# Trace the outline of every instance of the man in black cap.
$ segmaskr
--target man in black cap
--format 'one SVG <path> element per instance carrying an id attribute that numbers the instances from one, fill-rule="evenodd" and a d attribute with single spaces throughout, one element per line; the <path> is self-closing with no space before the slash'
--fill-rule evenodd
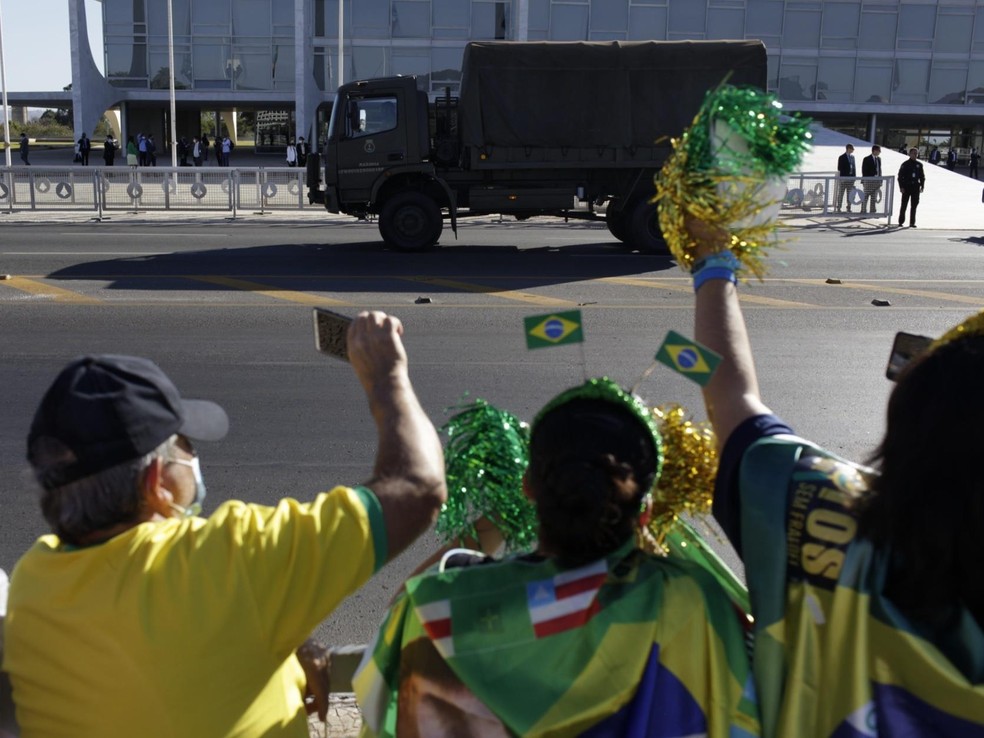
<path id="1" fill-rule="evenodd" d="M 24 736 L 209 736 L 307 736 L 303 672 L 295 653 L 312 629 L 384 564 L 428 528 L 445 497 L 442 450 L 435 430 L 418 402 L 409 379 L 400 320 L 380 312 L 359 314 L 348 331 L 348 357 L 367 395 L 379 438 L 373 478 L 358 487 L 339 486 L 307 503 L 284 499 L 274 508 L 230 500 L 206 519 L 196 516 L 206 491 L 193 442 L 222 439 L 229 425 L 225 412 L 213 402 L 183 399 L 161 369 L 144 358 L 106 355 L 77 358 L 61 372 L 42 400 L 28 435 L 28 457 L 41 487 L 41 509 L 55 534 L 43 536 L 19 562 L 12 575 L 5 638 L 4 670 L 10 674 L 18 718 Z"/>

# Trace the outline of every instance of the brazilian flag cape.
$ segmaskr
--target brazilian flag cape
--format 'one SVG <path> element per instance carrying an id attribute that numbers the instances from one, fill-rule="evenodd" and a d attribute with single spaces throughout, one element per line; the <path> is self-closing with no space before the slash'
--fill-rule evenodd
<path id="1" fill-rule="evenodd" d="M 390 609 L 353 682 L 364 719 L 363 736 L 395 736 L 402 656 L 422 638 L 430 642 L 461 683 L 500 720 L 510 734 L 526 736 L 730 736 L 734 738 L 759 735 L 757 707 L 744 645 L 744 634 L 735 608 L 713 577 L 695 563 L 669 558 L 657 558 L 641 552 L 630 542 L 608 557 L 576 569 L 562 569 L 550 560 L 515 559 L 430 573 L 408 580 L 405 591 Z"/>
<path id="2" fill-rule="evenodd" d="M 866 470 L 793 436 L 769 436 L 754 443 L 744 454 L 739 474 L 743 554 L 756 628 L 753 658 L 765 736 L 786 737 L 883 738 L 899 736 L 946 736 L 954 738 L 984 738 L 984 634 L 970 613 L 958 606 L 946 627 L 932 633 L 907 618 L 883 593 L 892 556 L 857 535 L 857 521 L 849 501 L 866 486 Z M 927 490 L 927 504 L 932 505 L 932 490 Z"/>

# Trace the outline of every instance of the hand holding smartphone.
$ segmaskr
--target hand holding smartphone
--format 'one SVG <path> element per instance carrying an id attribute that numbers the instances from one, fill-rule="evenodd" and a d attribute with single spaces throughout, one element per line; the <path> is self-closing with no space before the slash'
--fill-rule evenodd
<path id="1" fill-rule="evenodd" d="M 353 319 L 324 308 L 314 307 L 313 313 L 315 340 L 315 347 L 319 352 L 348 362 L 347 339 L 348 329 Z"/>

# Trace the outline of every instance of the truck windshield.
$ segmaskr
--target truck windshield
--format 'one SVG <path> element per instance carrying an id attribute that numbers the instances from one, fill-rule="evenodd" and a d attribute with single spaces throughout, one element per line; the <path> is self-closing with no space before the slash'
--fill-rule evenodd
<path id="1" fill-rule="evenodd" d="M 378 134 L 396 128 L 398 115 L 397 106 L 397 98 L 391 95 L 377 97 L 350 99 L 350 110 L 346 118 L 347 136 L 354 138 Z"/>

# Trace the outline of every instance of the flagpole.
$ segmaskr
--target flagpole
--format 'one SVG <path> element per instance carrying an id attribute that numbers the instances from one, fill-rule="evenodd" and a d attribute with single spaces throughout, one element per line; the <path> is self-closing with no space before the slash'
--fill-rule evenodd
<path id="1" fill-rule="evenodd" d="M 175 81 L 174 64 L 174 49 L 173 26 L 172 0 L 167 0 L 168 44 L 169 81 L 170 115 L 171 124 L 170 129 L 172 167 L 177 168 L 177 144 L 176 121 Z"/>
<path id="2" fill-rule="evenodd" d="M 337 87 L 340 87 L 344 82 L 344 69 L 343 65 L 344 53 L 343 49 L 344 41 L 344 0 L 338 0 L 338 80 Z"/>
<path id="3" fill-rule="evenodd" d="M 9 109 L 7 101 L 7 90 L 5 72 L 5 63 L 3 47 L 2 3 L 0 3 L 0 88 L 2 88 L 2 103 L 4 119 L 4 123 L 3 127 L 4 133 L 5 157 L 6 167 L 11 167 L 11 146 L 9 128 Z"/>

